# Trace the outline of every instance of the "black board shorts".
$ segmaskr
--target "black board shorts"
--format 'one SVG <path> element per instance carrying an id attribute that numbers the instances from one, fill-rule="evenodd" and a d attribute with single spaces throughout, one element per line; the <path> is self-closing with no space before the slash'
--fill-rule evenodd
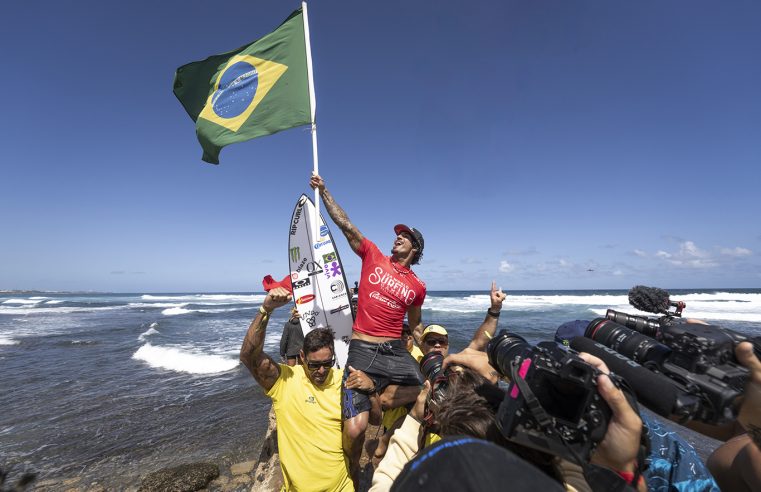
<path id="1" fill-rule="evenodd" d="M 375 383 L 376 391 L 380 392 L 391 383 L 403 386 L 419 386 L 423 384 L 424 378 L 417 362 L 408 351 L 401 340 L 394 340 L 381 343 L 374 343 L 356 339 L 352 339 L 349 344 L 348 355 L 346 365 L 365 372 Z M 350 371 L 346 368 L 344 375 L 342 410 L 344 420 L 352 418 L 361 413 L 369 411 L 371 407 L 368 393 L 357 390 L 345 389 L 345 383 Z"/>

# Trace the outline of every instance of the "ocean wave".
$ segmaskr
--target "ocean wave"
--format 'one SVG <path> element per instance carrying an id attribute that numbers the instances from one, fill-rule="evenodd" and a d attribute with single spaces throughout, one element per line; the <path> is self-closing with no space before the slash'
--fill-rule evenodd
<path id="1" fill-rule="evenodd" d="M 234 359 L 218 355 L 200 354 L 174 347 L 159 347 L 146 343 L 133 354 L 132 358 L 146 363 L 151 367 L 193 374 L 214 374 L 229 371 L 237 367 L 239 363 L 238 358 Z"/>
<path id="2" fill-rule="evenodd" d="M 162 315 L 168 316 L 172 316 L 186 314 L 193 312 L 194 311 L 190 310 L 180 307 L 173 307 L 171 308 L 165 309 L 162 311 Z"/>
<path id="3" fill-rule="evenodd" d="M 0 336 L 0 346 L 4 346 L 17 345 L 20 343 L 18 341 L 11 338 Z"/>
<path id="4" fill-rule="evenodd" d="M 188 305 L 188 302 L 178 303 L 177 302 L 173 303 L 146 303 L 144 302 L 140 303 L 136 303 L 128 303 L 127 308 L 162 308 L 183 307 Z"/>
<path id="5" fill-rule="evenodd" d="M 153 335 L 160 334 L 160 332 L 155 328 L 159 325 L 155 322 L 150 324 L 150 326 L 148 330 L 139 335 L 138 340 L 141 341 L 145 341 L 147 337 Z"/>
<path id="6" fill-rule="evenodd" d="M 49 300 L 44 303 L 46 305 L 53 305 L 60 304 L 66 301 L 62 300 Z"/>
<path id="7" fill-rule="evenodd" d="M 27 305 L 23 306 L 0 306 L 0 314 L 26 315 L 31 314 L 59 314 L 82 313 L 119 310 L 124 308 L 124 306 L 81 307 L 68 306 L 60 307 L 30 307 Z"/>
<path id="8" fill-rule="evenodd" d="M 503 305 L 505 309 L 520 311 L 530 311 L 545 310 L 554 306 L 573 305 L 593 305 L 608 306 L 612 308 L 628 305 L 628 298 L 624 295 L 536 295 L 508 295 Z M 453 297 L 431 296 L 427 297 L 423 307 L 434 311 L 463 313 L 480 312 L 487 309 L 490 305 L 490 297 L 487 293 L 462 297 Z"/>
<path id="9" fill-rule="evenodd" d="M 265 294 L 238 295 L 226 294 L 203 294 L 181 295 L 156 295 L 145 294 L 140 297 L 145 301 L 177 301 L 198 304 L 235 304 L 258 303 L 264 302 Z"/>
<path id="10" fill-rule="evenodd" d="M 43 299 L 29 298 L 31 299 L 9 299 L 1 303 L 3 304 L 14 305 L 28 305 L 39 304 Z"/>

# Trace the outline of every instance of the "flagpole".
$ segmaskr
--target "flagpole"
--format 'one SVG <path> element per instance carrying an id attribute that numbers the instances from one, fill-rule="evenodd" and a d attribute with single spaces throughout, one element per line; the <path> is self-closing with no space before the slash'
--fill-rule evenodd
<path id="1" fill-rule="evenodd" d="M 302 5 L 306 54 L 309 91 L 311 112 L 311 129 L 313 157 L 313 170 L 314 174 L 319 174 L 318 156 L 317 147 L 317 127 L 315 119 L 316 109 L 316 105 L 312 64 L 311 46 L 309 30 L 308 13 L 307 5 L 306 1 L 302 1 Z M 319 240 L 320 209 L 319 189 L 315 188 L 314 193 L 315 215 L 313 222 L 313 243 Z"/>

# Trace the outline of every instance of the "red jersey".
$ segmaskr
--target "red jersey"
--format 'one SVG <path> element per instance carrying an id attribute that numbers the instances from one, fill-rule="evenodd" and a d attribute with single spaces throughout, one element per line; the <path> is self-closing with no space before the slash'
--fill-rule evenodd
<path id="1" fill-rule="evenodd" d="M 371 336 L 400 338 L 404 317 L 409 306 L 422 306 L 426 293 L 425 285 L 412 270 L 392 261 L 391 257 L 383 255 L 376 245 L 364 237 L 357 252 L 362 260 L 362 265 L 359 285 L 357 315 L 353 326 L 354 330 Z"/>

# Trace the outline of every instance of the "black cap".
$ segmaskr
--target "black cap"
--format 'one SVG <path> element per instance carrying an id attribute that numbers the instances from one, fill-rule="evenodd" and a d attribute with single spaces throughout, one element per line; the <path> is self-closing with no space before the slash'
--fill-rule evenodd
<path id="1" fill-rule="evenodd" d="M 424 239 L 422 233 L 418 230 L 414 228 L 409 227 L 403 224 L 398 224 L 394 227 L 394 231 L 397 235 L 403 232 L 407 232 L 412 236 L 413 240 L 416 244 L 414 245 L 418 251 L 412 263 L 416 264 L 422 255 L 424 247 Z"/>
<path id="2" fill-rule="evenodd" d="M 565 488 L 533 465 L 518 457 L 506 449 L 493 443 L 467 436 L 448 437 L 421 451 L 417 457 L 407 463 L 395 480 L 391 491 L 440 491 L 449 490 L 482 492 L 505 489 L 509 485 L 510 492 L 563 492 Z"/>

